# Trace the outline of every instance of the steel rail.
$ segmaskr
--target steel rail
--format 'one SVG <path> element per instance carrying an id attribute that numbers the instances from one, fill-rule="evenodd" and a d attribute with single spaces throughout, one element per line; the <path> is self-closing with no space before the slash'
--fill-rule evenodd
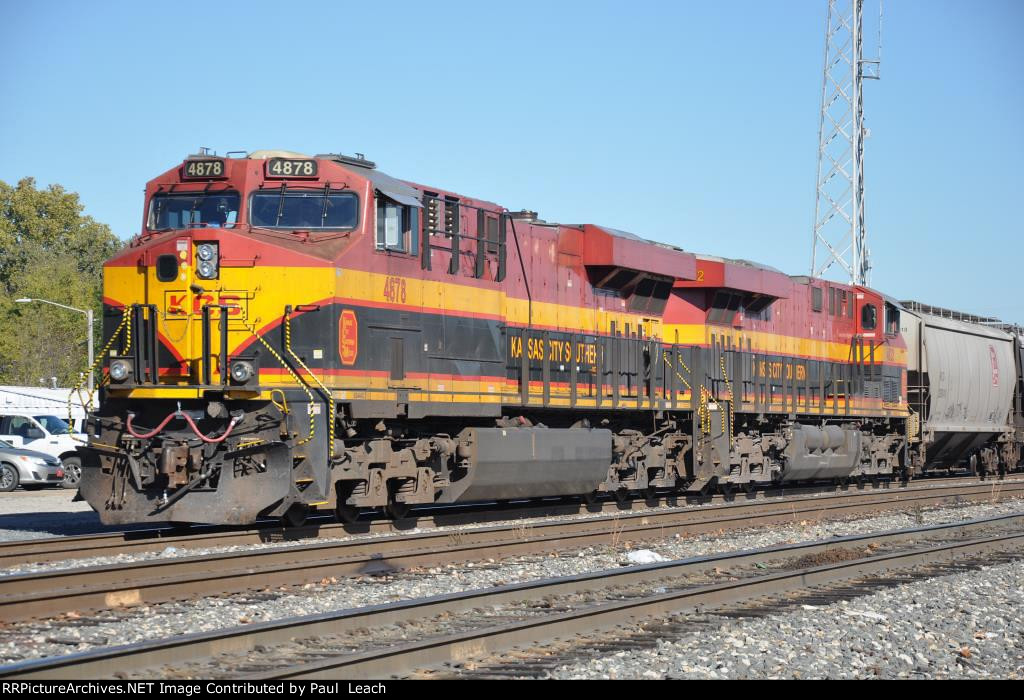
<path id="1" fill-rule="evenodd" d="M 89 611 L 316 582 L 327 578 L 381 573 L 404 569 L 579 548 L 615 542 L 652 541 L 676 534 L 685 536 L 778 523 L 810 521 L 931 504 L 951 498 L 990 500 L 995 496 L 989 487 L 958 487 L 833 495 L 796 501 L 766 501 L 701 509 L 683 508 L 563 521 L 551 521 L 410 534 L 223 553 L 61 569 L 0 577 L 0 621 L 6 622 L 52 616 L 71 611 Z M 1024 482 L 994 494 L 1000 498 L 1024 494 Z"/>
<path id="2" fill-rule="evenodd" d="M 637 585 L 703 572 L 804 557 L 841 549 L 867 549 L 867 545 L 918 541 L 930 537 L 1024 524 L 1024 513 L 969 521 L 786 545 L 527 582 L 243 626 L 0 666 L 0 679 L 96 678 L 213 658 L 221 654 L 244 654 L 259 646 L 273 646 L 304 638 L 345 633 L 525 601 L 541 600 L 547 597 Z M 657 615 L 667 615 L 756 597 L 887 570 L 1024 544 L 1024 531 L 942 544 L 841 562 L 600 604 L 490 628 L 442 636 L 308 663 L 298 667 L 272 670 L 260 675 L 269 677 L 354 678 L 383 677 L 502 650 L 514 644 L 536 643 L 585 631 L 593 631 Z"/>
<path id="3" fill-rule="evenodd" d="M 450 512 L 435 512 L 398 521 L 379 520 L 340 525 L 329 518 L 298 528 L 285 528 L 274 521 L 242 529 L 223 526 L 195 526 L 185 531 L 177 528 L 162 528 L 0 542 L 0 569 L 34 563 L 41 564 L 78 559 L 162 551 L 168 547 L 186 549 L 252 545 L 338 538 L 355 535 L 401 533 L 409 530 L 485 523 L 489 521 L 551 517 L 584 513 L 641 514 L 656 506 L 623 507 L 609 501 L 599 503 L 593 511 L 578 503 L 546 503 L 487 509 L 479 506 Z M 1014 484 L 1024 485 L 1024 477 L 997 481 L 957 478 L 925 482 L 911 482 L 910 486 L 889 488 L 884 486 L 854 491 L 824 491 L 810 487 L 759 491 L 755 496 L 737 495 L 730 501 L 721 496 L 688 505 L 699 510 L 764 502 L 778 503 L 780 498 L 789 497 L 798 501 L 811 498 L 843 497 L 884 492 L 914 493 L 923 489 L 975 487 L 979 489 L 1018 490 Z M 686 499 L 682 496 L 663 496 L 657 501 L 670 506 Z"/>

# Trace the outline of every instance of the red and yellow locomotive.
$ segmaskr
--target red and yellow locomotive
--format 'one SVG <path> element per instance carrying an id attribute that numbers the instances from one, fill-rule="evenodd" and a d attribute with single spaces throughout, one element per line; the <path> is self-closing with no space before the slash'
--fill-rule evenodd
<path id="1" fill-rule="evenodd" d="M 388 177 L 363 158 L 265 151 L 239 157 L 193 156 L 147 184 L 143 233 L 105 267 L 105 377 L 101 408 L 91 416 L 81 492 L 106 523 L 157 521 L 247 523 L 268 515 L 299 522 L 311 508 L 330 508 L 347 520 L 366 508 L 385 508 L 396 517 L 415 504 L 581 495 L 743 488 L 780 482 L 903 474 L 915 424 L 907 400 L 906 347 L 900 334 L 899 306 L 871 289 L 791 276 L 749 262 L 697 255 L 604 226 L 552 224 L 489 202 Z"/>

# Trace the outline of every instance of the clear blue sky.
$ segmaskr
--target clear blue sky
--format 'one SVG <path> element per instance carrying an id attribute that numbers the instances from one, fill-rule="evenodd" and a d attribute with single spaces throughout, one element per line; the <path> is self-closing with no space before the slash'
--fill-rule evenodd
<path id="1" fill-rule="evenodd" d="M 391 175 L 442 186 L 517 208 L 537 209 L 546 220 L 603 223 L 700 252 L 753 259 L 801 275 L 809 266 L 826 0 L 775 2 L 436 2 L 89 2 L 0 0 L 0 179 L 11 182 L 28 175 L 81 193 L 87 212 L 127 238 L 140 228 L 143 183 L 203 145 L 217 150 L 283 148 L 306 152 L 363 152 Z M 1024 322 L 1021 282 L 1024 271 L 1024 39 L 1024 3 L 1019 0 L 904 0 L 886 3 L 883 80 L 867 85 L 867 208 L 874 286 L 891 294 Z"/>

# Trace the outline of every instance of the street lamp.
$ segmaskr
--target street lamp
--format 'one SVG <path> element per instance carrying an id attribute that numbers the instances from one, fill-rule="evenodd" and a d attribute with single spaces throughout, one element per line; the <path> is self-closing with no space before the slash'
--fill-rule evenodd
<path id="1" fill-rule="evenodd" d="M 25 303 L 38 302 L 48 304 L 72 311 L 85 314 L 88 326 L 88 374 L 87 378 L 88 382 L 88 389 L 91 395 L 94 387 L 92 370 L 94 361 L 93 333 L 94 317 L 92 309 L 84 310 L 44 299 L 28 298 L 21 298 L 14 300 L 18 303 Z"/>

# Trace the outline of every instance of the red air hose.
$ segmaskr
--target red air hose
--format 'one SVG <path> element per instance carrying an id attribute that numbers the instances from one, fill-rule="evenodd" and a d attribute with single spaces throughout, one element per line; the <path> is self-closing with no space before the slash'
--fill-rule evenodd
<path id="1" fill-rule="evenodd" d="M 197 426 L 190 416 L 186 413 L 177 411 L 169 414 L 155 429 L 148 433 L 142 434 L 135 431 L 132 425 L 134 414 L 129 413 L 126 424 L 126 428 L 129 434 L 138 439 L 148 439 L 153 437 L 160 433 L 167 424 L 175 417 L 181 417 L 186 421 L 198 438 L 207 443 L 213 444 L 222 442 L 229 436 L 239 419 L 233 417 L 224 433 L 216 438 L 212 438 L 202 434 Z"/>
<path id="2" fill-rule="evenodd" d="M 183 413 L 182 416 L 192 429 L 198 438 L 199 437 L 204 442 L 213 444 L 222 442 L 229 436 L 239 419 L 233 417 L 224 433 L 218 437 L 212 438 L 203 435 L 198 428 L 189 415 Z"/>
<path id="3" fill-rule="evenodd" d="M 172 412 L 151 432 L 144 434 L 136 433 L 132 426 L 134 414 L 130 413 L 129 412 L 126 424 L 126 428 L 130 435 L 139 439 L 148 439 L 153 437 L 162 431 L 162 430 L 176 415 L 176 413 Z"/>

